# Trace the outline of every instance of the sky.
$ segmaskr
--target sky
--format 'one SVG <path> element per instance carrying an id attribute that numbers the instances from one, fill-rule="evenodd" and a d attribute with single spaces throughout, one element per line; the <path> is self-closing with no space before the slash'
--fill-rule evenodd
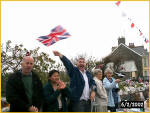
<path id="1" fill-rule="evenodd" d="M 111 48 L 118 45 L 118 39 L 120 36 L 124 36 L 126 40 L 126 44 L 133 43 L 137 46 L 142 45 L 149 50 L 149 44 L 146 44 L 141 36 L 140 37 L 138 29 L 140 29 L 145 37 L 149 39 L 149 1 L 122 1 L 118 8 L 115 1 L 54 1 L 12 1 L 2 1 L 1 4 L 1 37 L 1 43 L 5 45 L 7 40 L 11 40 L 13 44 L 23 44 L 25 48 L 31 50 L 40 47 L 40 51 L 49 54 L 51 58 L 57 59 L 52 52 L 53 50 L 57 50 L 69 58 L 73 58 L 80 54 L 84 54 L 94 57 L 99 60 L 99 59 L 103 58 L 111 53 Z M 68 31 L 72 35 L 68 39 L 62 40 L 48 47 L 44 46 L 39 42 L 36 39 L 40 36 L 48 35 L 55 26 L 60 25 Z M 134 22 L 135 26 L 134 28 L 131 28 L 131 22 Z M 130 22 L 128 18 L 132 19 Z M 124 13 L 126 16 L 121 15 Z"/>

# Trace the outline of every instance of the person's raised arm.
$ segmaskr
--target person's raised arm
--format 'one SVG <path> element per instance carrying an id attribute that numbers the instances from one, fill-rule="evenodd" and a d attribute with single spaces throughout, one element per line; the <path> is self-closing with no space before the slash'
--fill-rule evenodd
<path id="1" fill-rule="evenodd" d="M 56 51 L 53 51 L 53 52 L 55 56 L 59 56 L 61 59 L 63 56 L 60 52 Z"/>
<path id="2" fill-rule="evenodd" d="M 72 74 L 74 70 L 74 67 L 70 60 L 59 52 L 57 51 L 53 51 L 53 52 L 55 56 L 59 56 L 64 65 L 65 66 L 70 77 L 72 77 L 73 74 Z"/>
<path id="3" fill-rule="evenodd" d="M 105 88 L 107 89 L 111 89 L 116 87 L 116 84 L 120 82 L 120 79 L 118 79 L 114 80 L 111 84 L 108 80 L 104 79 L 103 82 Z"/>

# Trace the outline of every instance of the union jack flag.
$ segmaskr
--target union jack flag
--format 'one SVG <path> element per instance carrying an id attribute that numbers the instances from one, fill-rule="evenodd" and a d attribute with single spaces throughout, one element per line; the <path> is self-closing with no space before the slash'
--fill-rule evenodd
<path id="1" fill-rule="evenodd" d="M 56 27 L 52 29 L 50 34 L 45 36 L 40 36 L 37 40 L 44 44 L 45 46 L 49 46 L 55 43 L 60 40 L 65 39 L 71 36 L 67 31 L 66 33 L 66 31 L 63 27 L 59 25 L 60 26 L 56 26 Z"/>

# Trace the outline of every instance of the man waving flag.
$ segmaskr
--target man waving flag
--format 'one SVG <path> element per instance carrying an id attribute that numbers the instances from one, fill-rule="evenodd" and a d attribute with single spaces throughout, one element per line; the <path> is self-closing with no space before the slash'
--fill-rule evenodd
<path id="1" fill-rule="evenodd" d="M 49 46 L 55 43 L 60 40 L 65 39 L 71 36 L 68 32 L 65 32 L 67 31 L 63 28 L 61 27 L 63 26 L 58 25 L 60 26 L 56 26 L 56 27 L 52 29 L 50 34 L 45 36 L 40 36 L 37 40 L 44 44 L 45 46 Z"/>

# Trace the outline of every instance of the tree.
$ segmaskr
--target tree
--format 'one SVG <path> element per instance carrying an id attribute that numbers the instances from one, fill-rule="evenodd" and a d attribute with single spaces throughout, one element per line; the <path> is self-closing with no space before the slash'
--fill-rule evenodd
<path id="1" fill-rule="evenodd" d="M 10 40 L 6 42 L 6 46 L 4 47 L 2 44 L 1 49 L 1 65 L 2 63 L 1 70 L 2 84 L 2 88 L 4 88 L 3 92 L 4 91 L 5 93 L 5 84 L 7 80 L 8 76 L 9 73 L 14 72 L 19 69 L 21 68 L 20 64 L 22 61 L 24 56 L 26 56 L 26 53 L 29 52 L 31 56 L 33 56 L 35 62 L 33 70 L 37 73 L 38 73 L 39 77 L 43 84 L 48 81 L 48 71 L 54 68 L 56 68 L 55 61 L 51 59 L 47 53 L 41 52 L 40 54 L 39 49 L 40 49 L 39 47 L 35 49 L 31 50 L 27 50 L 25 47 L 24 49 L 22 44 L 13 46 L 12 47 L 11 42 Z"/>
<path id="2" fill-rule="evenodd" d="M 8 73 L 9 72 L 15 71 L 16 69 L 20 68 L 20 64 L 22 60 L 23 54 L 26 54 L 24 53 L 28 51 L 25 49 L 24 50 L 22 49 L 23 45 L 15 45 L 15 47 L 11 47 L 11 42 L 10 40 L 6 42 L 6 47 L 4 48 L 2 44 L 1 51 L 1 60 L 2 68 L 1 66 L 2 72 L 1 71 L 2 75 L 4 75 Z"/>
<path id="3" fill-rule="evenodd" d="M 86 61 L 86 69 L 90 72 L 92 73 L 92 71 L 96 66 L 96 62 L 98 62 L 95 58 L 95 57 L 90 56 L 90 57 L 86 55 L 88 54 L 81 54 L 77 56 L 76 57 L 71 59 L 71 61 L 75 66 L 76 64 L 78 59 L 80 58 L 84 58 Z"/>
<path id="4" fill-rule="evenodd" d="M 37 73 L 38 73 L 39 77 L 43 84 L 44 84 L 47 82 L 48 78 L 48 72 L 53 69 L 56 69 L 60 71 L 60 78 L 65 82 L 69 83 L 69 81 L 70 81 L 68 76 L 63 65 L 61 64 L 56 64 L 56 62 L 50 58 L 48 54 L 43 52 L 39 52 L 39 47 L 32 50 L 28 50 L 25 48 L 24 48 L 22 44 L 13 46 L 12 47 L 11 42 L 10 40 L 6 42 L 6 46 L 4 47 L 2 43 L 1 50 L 1 65 L 2 63 L 1 72 L 2 88 L 3 94 L 1 95 L 5 95 L 5 85 L 9 74 L 21 68 L 20 62 L 21 63 L 22 61 L 24 56 L 26 56 L 26 53 L 29 52 L 30 54 L 34 59 L 34 66 L 33 70 Z M 74 59 L 71 59 L 72 62 L 75 66 L 76 64 L 77 59 L 81 57 L 85 58 L 87 63 L 86 67 L 91 73 L 92 71 L 92 69 L 95 68 L 98 61 L 93 57 L 89 57 L 85 54 L 84 54 L 76 56 Z"/>

